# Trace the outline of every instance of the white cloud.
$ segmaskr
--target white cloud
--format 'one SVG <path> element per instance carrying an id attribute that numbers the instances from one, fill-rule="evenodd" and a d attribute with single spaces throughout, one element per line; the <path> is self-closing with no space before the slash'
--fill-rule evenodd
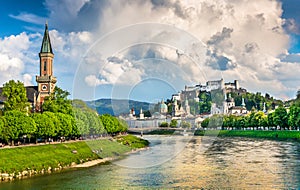
<path id="1" fill-rule="evenodd" d="M 85 81 L 88 85 L 93 87 L 104 84 L 108 84 L 104 79 L 100 79 L 102 80 L 98 79 L 95 75 L 89 75 L 85 77 Z"/>
<path id="2" fill-rule="evenodd" d="M 31 23 L 36 24 L 44 24 L 46 19 L 47 18 L 40 17 L 34 14 L 22 12 L 23 13 L 21 13 L 17 15 L 10 14 L 9 16 L 15 19 L 21 20 L 22 21 Z"/>
<path id="3" fill-rule="evenodd" d="M 1 73 L 0 78 L 0 84 L 2 85 L 6 82 L 12 79 L 17 80 L 21 80 L 22 78 L 22 73 L 24 69 L 25 66 L 23 60 L 26 56 L 25 57 L 26 52 L 30 45 L 30 42 L 29 37 L 26 33 L 22 33 L 18 35 L 13 35 L 0 39 L 0 69 Z"/>
<path id="4" fill-rule="evenodd" d="M 275 1 L 264 0 L 259 2 L 255 1 L 227 1 L 223 0 L 211 1 L 202 0 L 202 1 L 168 1 L 155 1 L 155 5 L 149 1 L 140 1 L 120 3 L 119 1 L 111 1 L 110 8 L 104 9 L 99 30 L 109 32 L 122 27 L 143 22 L 150 22 L 165 23 L 173 25 L 193 35 L 201 41 L 207 43 L 207 47 L 210 51 L 210 59 L 204 56 L 197 59 L 208 60 L 207 65 L 201 65 L 205 70 L 206 79 L 216 78 L 214 70 L 217 69 L 223 70 L 221 75 L 227 76 L 228 79 L 236 79 L 241 80 L 244 87 L 250 88 L 254 91 L 265 91 L 267 87 L 276 96 L 281 94 L 282 89 L 288 90 L 290 89 L 284 82 L 291 73 L 292 76 L 297 75 L 297 70 L 292 70 L 287 76 L 286 71 L 275 69 L 276 67 L 289 69 L 288 67 L 293 68 L 290 64 L 278 61 L 278 57 L 282 54 L 286 52 L 289 44 L 289 37 L 284 31 L 283 24 L 287 21 L 281 18 L 282 14 L 281 4 Z M 186 64 L 177 64 L 185 71 L 189 71 L 196 84 L 199 77 L 199 72 L 195 72 L 194 65 L 185 61 Z M 147 50 L 152 52 L 154 57 L 165 54 L 168 51 L 156 47 Z M 124 33 L 120 39 L 125 38 L 140 38 L 134 34 L 130 36 L 130 29 L 128 33 Z M 158 34 L 151 36 L 153 39 L 157 38 Z M 175 36 L 163 36 L 170 39 Z M 134 51 L 141 54 L 141 49 Z M 134 48 L 130 48 L 133 55 Z M 278 74 L 287 78 L 278 77 Z M 230 75 L 237 77 L 235 78 L 231 77 Z M 117 74 L 119 66 L 116 70 Z"/>
<path id="5" fill-rule="evenodd" d="M 55 55 L 55 74 L 63 78 L 66 74 L 73 75 L 77 68 L 84 73 L 84 81 L 91 86 L 106 84 L 126 84 L 135 82 L 151 76 L 159 75 L 167 80 L 179 78 L 188 83 L 198 83 L 223 77 L 227 80 L 239 79 L 244 87 L 254 91 L 270 91 L 272 95 L 283 97 L 282 92 L 286 94 L 292 94 L 300 80 L 298 76 L 300 62 L 299 55 L 287 53 L 290 38 L 283 29 L 295 30 L 295 21 L 282 19 L 281 2 L 268 0 L 253 1 L 243 0 L 236 1 L 218 0 L 213 1 L 205 0 L 189 0 L 185 1 L 167 0 L 155 0 L 117 1 L 80 0 L 75 2 L 70 0 L 54 1 L 47 0 L 45 6 L 50 11 L 49 23 L 59 29 L 50 31 L 51 40 Z M 30 62 L 30 67 L 38 65 L 36 55 L 25 56 L 27 50 L 38 40 L 43 36 L 31 37 L 23 33 L 17 36 L 11 36 L 0 41 L 0 54 L 6 61 L 1 69 L 7 70 L 17 64 L 24 66 L 24 62 Z M 24 21 L 36 23 L 32 20 L 36 15 L 22 13 L 13 17 L 22 21 L 21 14 Z M 110 57 L 118 57 L 119 61 L 107 59 Z M 22 68 L 18 73 L 23 73 Z"/>
<path id="6" fill-rule="evenodd" d="M 23 75 L 23 79 L 25 87 L 26 86 L 33 86 L 32 80 L 32 76 L 29 74 L 27 73 Z"/>

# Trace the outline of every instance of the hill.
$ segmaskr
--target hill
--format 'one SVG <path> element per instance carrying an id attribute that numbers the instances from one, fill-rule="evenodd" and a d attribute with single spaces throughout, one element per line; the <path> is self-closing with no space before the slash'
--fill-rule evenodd
<path id="1" fill-rule="evenodd" d="M 97 99 L 99 100 L 90 101 L 86 101 L 86 104 L 91 108 L 96 110 L 100 114 L 110 114 L 116 116 L 125 114 L 129 114 L 129 110 L 133 108 L 134 109 L 136 114 L 138 115 L 140 111 L 141 107 L 144 111 L 147 110 L 153 110 L 155 105 L 156 104 L 146 102 L 142 102 L 133 100 L 119 99 Z"/>

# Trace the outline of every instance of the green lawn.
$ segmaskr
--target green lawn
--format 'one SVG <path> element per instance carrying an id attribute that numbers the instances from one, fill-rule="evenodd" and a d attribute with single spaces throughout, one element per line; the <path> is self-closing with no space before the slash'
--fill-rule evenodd
<path id="1" fill-rule="evenodd" d="M 241 130 L 213 130 L 201 131 L 199 130 L 195 132 L 195 135 L 200 136 L 206 135 L 209 136 L 232 136 L 247 137 L 260 138 L 277 139 L 281 139 L 281 140 L 285 139 L 289 139 L 300 140 L 300 131 L 269 131 L 253 130 L 249 130 L 245 131 Z"/>
<path id="2" fill-rule="evenodd" d="M 122 144 L 127 145 L 128 145 L 132 148 L 143 148 L 149 145 L 149 142 L 146 140 L 139 138 L 135 137 L 137 136 L 130 135 L 126 135 L 128 136 L 122 136 L 117 138 L 117 141 Z"/>
<path id="3" fill-rule="evenodd" d="M 11 148 L 6 148 L 0 149 L 0 173 L 7 173 L 20 172 L 26 170 L 32 170 L 40 171 L 43 169 L 54 168 L 58 168 L 59 166 L 66 167 L 70 165 L 73 161 L 77 164 L 91 160 L 102 158 L 111 157 L 121 155 L 132 150 L 135 146 L 131 147 L 132 141 L 137 141 L 138 138 L 129 136 L 127 140 L 130 142 L 129 145 L 125 145 L 118 142 L 114 139 L 93 140 L 87 141 L 81 141 L 69 143 L 55 144 L 51 144 L 36 146 L 19 147 Z M 76 153 L 72 153 L 72 151 L 76 151 Z"/>

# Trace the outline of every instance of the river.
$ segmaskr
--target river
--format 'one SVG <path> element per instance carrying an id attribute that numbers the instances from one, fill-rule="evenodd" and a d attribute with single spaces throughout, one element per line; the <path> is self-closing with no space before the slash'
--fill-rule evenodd
<path id="1" fill-rule="evenodd" d="M 95 166 L 88 168 L 74 169 L 48 175 L 38 176 L 26 179 L 0 183 L 0 190 L 30 189 L 34 190 L 47 189 L 144 189 L 247 189 L 300 189 L 300 143 L 292 141 L 276 141 L 260 139 L 242 138 L 225 138 L 197 137 L 171 136 L 144 136 L 144 138 L 149 140 L 151 144 L 150 148 L 146 150 L 131 154 L 122 159 L 113 162 Z"/>

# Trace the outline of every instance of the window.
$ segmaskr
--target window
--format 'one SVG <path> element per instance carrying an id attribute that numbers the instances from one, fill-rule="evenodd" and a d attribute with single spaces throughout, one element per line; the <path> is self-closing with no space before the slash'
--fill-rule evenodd
<path id="1" fill-rule="evenodd" d="M 44 71 L 48 70 L 47 69 L 47 63 L 48 62 L 44 61 Z"/>

